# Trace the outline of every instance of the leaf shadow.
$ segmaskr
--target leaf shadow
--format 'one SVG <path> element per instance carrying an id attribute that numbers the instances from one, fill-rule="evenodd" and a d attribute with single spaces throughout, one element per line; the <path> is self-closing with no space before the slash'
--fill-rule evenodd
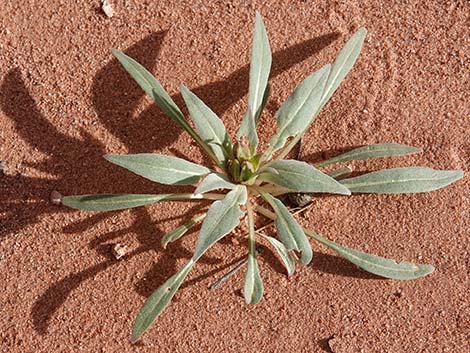
<path id="1" fill-rule="evenodd" d="M 108 152 L 106 146 L 83 127 L 79 127 L 79 136 L 65 133 L 49 121 L 44 112 L 40 110 L 30 90 L 30 78 L 18 68 L 13 68 L 3 77 L 0 89 L 0 106 L 6 119 L 12 124 L 20 139 L 46 156 L 42 160 L 24 163 L 25 167 L 34 169 L 53 177 L 30 176 L 19 173 L 15 175 L 7 174 L 2 176 L 4 196 L 0 202 L 1 216 L 0 241 L 10 234 L 14 234 L 46 217 L 57 214 L 67 214 L 75 211 L 50 204 L 48 200 L 51 190 L 57 190 L 66 195 L 81 193 L 114 193 L 121 192 L 152 193 L 156 189 L 154 184 L 127 171 L 119 169 L 104 160 L 102 156 Z M 117 60 L 113 59 L 95 75 L 92 91 L 92 102 L 100 121 L 108 132 L 120 140 L 130 153 L 157 151 L 172 145 L 181 132 L 154 104 L 138 112 L 144 94 L 118 64 Z M 119 262 L 108 257 L 97 264 L 68 275 L 47 288 L 34 303 L 31 312 L 34 329 L 41 335 L 47 334 L 53 316 L 66 301 L 70 294 L 84 282 Z M 103 234 L 90 242 L 89 246 L 97 250 L 100 257 L 104 246 L 110 241 L 132 234 L 136 236 L 140 245 L 120 261 L 127 261 L 140 254 L 150 251 L 162 251 L 157 235 L 162 233 L 153 224 L 147 208 L 131 209 L 134 219 L 131 225 L 123 229 Z M 192 90 L 220 115 L 247 94 L 249 65 L 245 65 L 224 79 L 195 88 Z M 326 47 L 338 37 L 338 33 L 330 33 L 281 50 L 273 54 L 273 68 L 271 77 L 275 77 Z M 152 265 L 144 277 L 153 276 L 151 286 L 144 284 L 138 292 L 147 293 L 174 272 L 177 260 L 191 255 L 188 250 L 176 244 L 171 253 L 165 253 L 157 264 Z M 124 51 L 148 68 L 154 67 L 166 31 L 162 31 L 150 35 Z M 119 211 L 92 215 L 82 220 L 64 227 L 63 232 L 67 234 L 81 233 L 112 217 L 119 217 Z M 181 192 L 186 188 L 159 185 L 159 192 Z M 182 102 L 180 94 L 176 94 L 172 97 L 180 106 Z M 206 256 L 205 262 L 214 263 L 218 261 Z M 148 129 L 154 125 L 164 126 L 164 129 Z M 106 175 L 106 178 L 91 177 L 90 169 L 96 177 Z"/>

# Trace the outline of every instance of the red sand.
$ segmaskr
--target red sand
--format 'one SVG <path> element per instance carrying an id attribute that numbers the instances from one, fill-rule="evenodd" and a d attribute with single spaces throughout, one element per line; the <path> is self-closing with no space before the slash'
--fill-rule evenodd
<path id="1" fill-rule="evenodd" d="M 263 121 L 261 137 L 265 142 L 274 130 L 272 114 L 304 76 L 333 60 L 346 39 L 361 25 L 369 31 L 359 62 L 307 134 L 305 146 L 309 162 L 334 154 L 339 150 L 370 143 L 397 142 L 424 148 L 422 155 L 353 164 L 360 171 L 415 164 L 441 169 L 469 169 L 469 5 L 467 1 L 359 2 L 308 1 L 232 2 L 112 0 L 116 15 L 109 20 L 100 10 L 98 1 L 1 1 L 0 7 L 0 156 L 5 172 L 0 176 L 1 204 L 0 245 L 0 344 L 2 352 L 421 352 L 469 352 L 469 198 L 468 177 L 443 190 L 419 195 L 331 197 L 319 199 L 301 219 L 303 224 L 342 244 L 389 258 L 435 264 L 436 271 L 424 279 L 404 282 L 374 278 L 315 243 L 316 256 L 311 266 L 301 269 L 288 281 L 277 258 L 268 251 L 261 256 L 260 267 L 266 290 L 262 303 L 247 307 L 240 293 L 244 275 L 240 273 L 218 290 L 209 292 L 206 286 L 223 273 L 229 265 L 245 256 L 246 244 L 232 235 L 207 253 L 169 307 L 139 343 L 132 347 L 128 342 L 132 321 L 145 298 L 189 258 L 197 237 L 195 231 L 164 251 L 159 242 L 162 234 L 199 211 L 200 204 L 168 203 L 128 211 L 92 214 L 73 211 L 50 203 L 49 194 L 55 189 L 64 194 L 119 192 L 181 192 L 193 189 L 152 184 L 103 160 L 103 153 L 150 152 L 168 153 L 201 162 L 202 154 L 178 128 L 156 108 L 110 56 L 111 47 L 121 48 L 149 68 L 181 105 L 177 89 L 182 81 L 219 113 L 233 134 L 246 108 L 249 57 L 254 11 L 260 10 L 267 26 L 273 52 L 272 94 Z M 113 260 L 109 245 L 119 242 L 132 250 L 120 261 Z"/>

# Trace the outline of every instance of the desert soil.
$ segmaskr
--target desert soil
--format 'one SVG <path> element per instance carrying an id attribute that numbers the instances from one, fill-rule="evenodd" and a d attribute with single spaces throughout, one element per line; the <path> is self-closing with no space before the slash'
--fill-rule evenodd
<path id="1" fill-rule="evenodd" d="M 106 162 L 101 156 L 107 153 L 160 152 L 202 161 L 202 153 L 181 130 L 156 108 L 111 56 L 111 47 L 124 50 L 155 74 L 180 106 L 179 83 L 187 85 L 220 115 L 233 134 L 246 108 L 249 55 L 255 10 L 262 11 L 273 51 L 272 93 L 259 132 L 264 143 L 275 130 L 273 114 L 303 77 L 333 60 L 343 44 L 361 25 L 369 31 L 359 62 L 307 133 L 304 148 L 309 163 L 361 145 L 391 141 L 421 147 L 424 152 L 415 156 L 354 163 L 356 172 L 416 164 L 439 169 L 469 169 L 470 36 L 469 29 L 470 6 L 467 1 L 256 1 L 190 1 L 110 0 L 116 14 L 110 19 L 100 10 L 100 1 L 30 0 L 0 2 L 0 188 L 1 192 L 0 257 L 0 351 L 9 352 L 469 352 L 469 177 L 447 188 L 427 194 L 386 196 L 321 197 L 299 218 L 302 224 L 344 245 L 393 259 L 435 264 L 436 270 L 430 276 L 414 281 L 394 281 L 371 276 L 315 243 L 315 260 L 288 280 L 278 258 L 267 249 L 259 257 L 266 295 L 260 304 L 247 307 L 241 294 L 244 276 L 242 271 L 218 289 L 210 292 L 206 287 L 247 253 L 242 230 L 212 248 L 195 268 L 167 310 L 136 346 L 128 342 L 133 319 L 147 296 L 189 259 L 198 235 L 194 231 L 164 250 L 160 244 L 162 234 L 201 211 L 208 204 L 170 203 L 118 212 L 88 214 L 53 204 L 48 198 L 54 189 L 63 194 L 191 192 L 192 187 L 171 187 L 154 184 Z M 111 247 L 118 242 L 130 250 L 120 261 L 113 258 Z"/>

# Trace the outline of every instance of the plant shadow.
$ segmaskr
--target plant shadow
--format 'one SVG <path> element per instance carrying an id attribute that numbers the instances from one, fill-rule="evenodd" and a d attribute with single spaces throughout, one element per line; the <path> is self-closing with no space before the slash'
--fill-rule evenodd
<path id="1" fill-rule="evenodd" d="M 66 134 L 53 125 L 38 107 L 28 88 L 29 77 L 16 68 L 9 71 L 2 80 L 0 91 L 0 106 L 5 116 L 16 130 L 19 138 L 46 156 L 44 160 L 24 163 L 24 167 L 33 169 L 54 177 L 27 176 L 20 173 L 15 175 L 7 174 L 2 176 L 4 196 L 0 201 L 1 217 L 0 241 L 10 234 L 14 234 L 46 217 L 75 211 L 54 205 L 48 201 L 51 190 L 58 190 L 65 195 L 92 193 L 153 193 L 155 188 L 154 184 L 127 171 L 116 168 L 101 157 L 108 152 L 105 145 L 84 128 L 79 128 L 80 136 Z M 116 59 L 112 60 L 96 74 L 91 92 L 93 105 L 100 121 L 107 130 L 124 144 L 130 153 L 158 151 L 172 145 L 182 131 L 153 104 L 141 112 L 137 111 L 145 95 L 120 66 Z M 50 286 L 35 302 L 31 311 L 34 329 L 41 335 L 47 334 L 53 316 L 77 287 L 86 280 L 118 263 L 116 259 L 106 258 L 102 262 L 67 276 Z M 131 210 L 134 219 L 132 224 L 123 229 L 103 234 L 90 242 L 89 246 L 97 251 L 99 257 L 108 243 L 132 234 L 137 237 L 139 246 L 119 261 L 127 261 L 140 254 L 150 251 L 163 252 L 159 240 L 163 233 L 153 222 L 146 207 Z M 226 79 L 193 88 L 193 92 L 206 102 L 219 116 L 247 94 L 249 66 L 245 65 L 231 74 Z M 330 45 L 340 35 L 332 33 L 305 41 L 274 53 L 271 79 Z M 145 295 L 157 287 L 176 270 L 177 259 L 190 257 L 191 253 L 177 241 L 169 252 L 165 252 L 143 277 L 152 279 L 144 283 L 136 283 L 136 291 Z M 149 69 L 154 68 L 166 31 L 151 34 L 124 51 Z M 68 234 L 81 233 L 110 218 L 118 218 L 123 211 L 89 215 L 86 219 L 66 226 L 63 231 Z M 159 192 L 188 192 L 192 188 L 159 185 Z M 173 98 L 177 104 L 182 105 L 180 94 L 175 94 Z M 206 256 L 202 261 L 214 264 L 218 261 Z M 200 210 L 196 208 L 183 217 L 190 217 Z M 151 129 L 150 126 L 164 126 L 164 129 Z M 106 175 L 106 180 L 92 176 Z"/>

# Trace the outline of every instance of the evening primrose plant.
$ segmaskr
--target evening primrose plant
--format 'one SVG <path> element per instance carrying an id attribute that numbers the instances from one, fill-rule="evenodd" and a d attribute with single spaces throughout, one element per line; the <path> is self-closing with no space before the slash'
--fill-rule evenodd
<path id="1" fill-rule="evenodd" d="M 166 234 L 162 239 L 163 246 L 180 238 L 193 226 L 203 221 L 193 255 L 189 262 L 165 282 L 147 299 L 136 318 L 132 333 L 132 340 L 137 341 L 167 306 L 195 264 L 209 248 L 237 227 L 245 215 L 248 228 L 248 253 L 244 292 L 246 303 L 257 304 L 263 296 L 263 286 L 256 257 L 256 235 L 263 237 L 278 254 L 286 268 L 289 276 L 293 274 L 296 265 L 308 265 L 314 255 L 308 238 L 314 239 L 366 271 L 383 277 L 402 280 L 419 278 L 432 272 L 434 267 L 426 264 L 400 263 L 345 247 L 302 227 L 280 198 L 284 194 L 329 193 L 343 195 L 354 193 L 368 193 L 391 194 L 429 192 L 446 186 L 463 177 L 463 171 L 439 171 L 423 167 L 396 168 L 377 171 L 350 178 L 342 167 L 328 174 L 318 169 L 337 163 L 416 153 L 420 149 L 400 144 L 377 144 L 359 148 L 312 166 L 299 160 L 284 159 L 299 141 L 355 63 L 364 41 L 366 30 L 361 27 L 347 42 L 332 65 L 328 64 L 303 80 L 276 113 L 277 131 L 270 139 L 267 151 L 258 151 L 257 126 L 269 94 L 268 80 L 271 66 L 271 52 L 266 31 L 261 18 L 257 12 L 252 46 L 249 85 L 248 108 L 239 128 L 235 142 L 229 135 L 221 119 L 200 99 L 186 87 L 181 86 L 181 93 L 195 127 L 190 125 L 179 108 L 157 80 L 143 66 L 116 49 L 113 53 L 127 71 L 168 116 L 188 133 L 214 163 L 211 167 L 199 165 L 177 157 L 149 153 L 105 156 L 107 160 L 154 182 L 173 185 L 199 184 L 193 193 L 173 194 L 112 194 L 69 196 L 63 198 L 63 204 L 85 211 L 110 211 L 132 208 L 165 201 L 186 200 L 213 200 L 207 212 Z M 255 229 L 255 214 L 259 214 L 272 220 L 277 231 L 278 238 L 268 236 Z"/>

